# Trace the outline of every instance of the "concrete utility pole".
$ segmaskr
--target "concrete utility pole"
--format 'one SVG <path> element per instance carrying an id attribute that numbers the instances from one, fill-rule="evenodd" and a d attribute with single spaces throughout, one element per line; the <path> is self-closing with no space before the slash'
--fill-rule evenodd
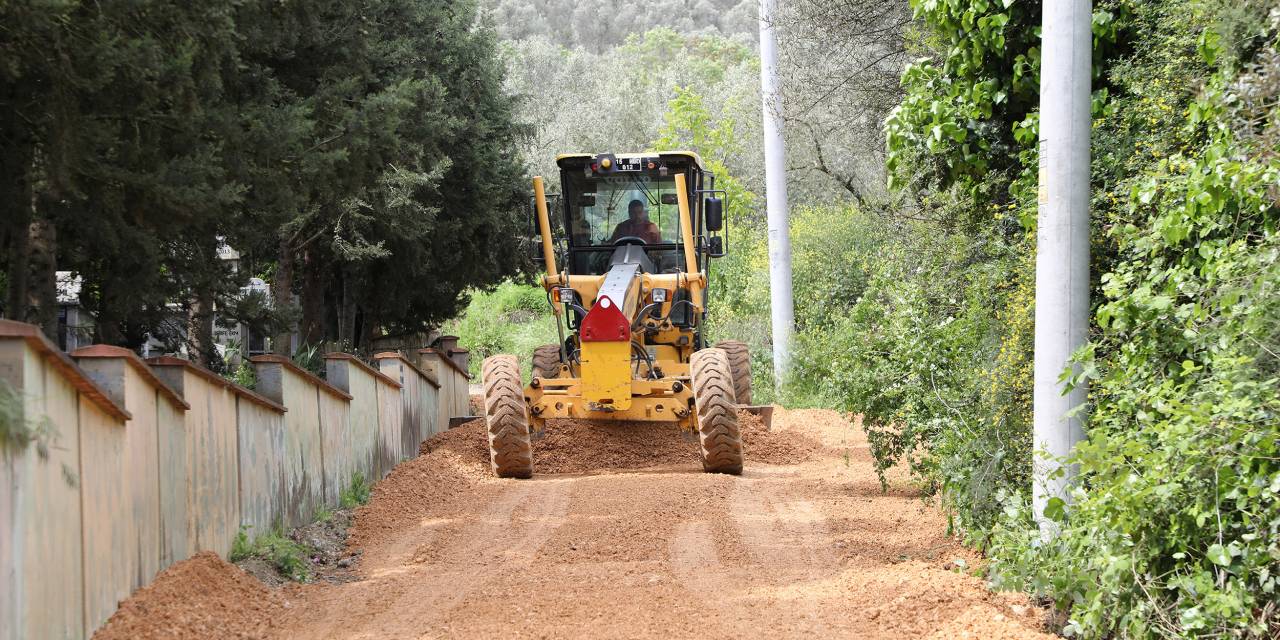
<path id="1" fill-rule="evenodd" d="M 775 380 L 779 387 L 786 380 L 790 368 L 792 335 L 794 328 L 794 320 L 786 177 L 784 159 L 781 82 L 778 76 L 776 42 L 773 22 L 777 0 L 761 0 L 760 23 L 761 82 L 763 106 L 763 131 L 765 162 L 771 301 L 772 338 Z"/>
<path id="2" fill-rule="evenodd" d="M 1058 380 L 1071 354 L 1088 340 L 1089 314 L 1089 226 L 1091 102 L 1091 0 L 1046 0 L 1043 7 L 1039 180 L 1036 276 L 1033 418 L 1034 455 L 1033 504 L 1043 537 L 1057 534 L 1055 523 L 1043 514 L 1054 497 L 1068 503 L 1070 487 L 1077 469 L 1060 463 L 1083 437 L 1083 414 L 1068 418 L 1065 414 L 1086 401 L 1086 390 L 1082 384 L 1066 395 Z"/>

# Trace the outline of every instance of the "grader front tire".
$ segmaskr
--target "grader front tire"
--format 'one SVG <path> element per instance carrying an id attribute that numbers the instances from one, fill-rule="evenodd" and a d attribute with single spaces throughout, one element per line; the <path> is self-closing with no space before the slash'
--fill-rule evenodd
<path id="1" fill-rule="evenodd" d="M 487 358 L 482 365 L 482 382 L 484 393 L 484 407 L 491 459 L 491 466 L 496 476 L 504 478 L 531 478 L 533 473 L 532 452 L 529 434 L 529 422 L 527 408 L 524 400 L 518 361 L 513 355 L 500 355 Z"/>
<path id="2" fill-rule="evenodd" d="M 743 466 L 742 445 L 737 418 L 733 379 L 727 354 L 721 349 L 711 348 L 694 353 L 691 360 L 691 370 L 701 454 L 704 471 L 712 473 L 741 474 Z"/>
<path id="3" fill-rule="evenodd" d="M 748 345 L 744 342 L 733 340 L 726 340 L 717 343 L 714 347 L 722 350 L 726 353 L 729 363 L 734 386 L 736 403 L 742 405 L 752 405 L 752 392 L 751 359 Z"/>

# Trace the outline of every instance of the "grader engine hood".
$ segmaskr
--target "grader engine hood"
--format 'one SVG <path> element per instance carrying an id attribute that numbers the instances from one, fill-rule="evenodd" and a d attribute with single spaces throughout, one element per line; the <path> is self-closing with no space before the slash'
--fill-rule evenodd
<path id="1" fill-rule="evenodd" d="M 625 410 L 631 407 L 631 386 L 632 378 L 631 355 L 631 319 L 638 305 L 640 265 L 628 262 L 614 265 L 607 274 L 594 304 L 582 321 L 580 329 L 583 398 L 597 410 Z"/>

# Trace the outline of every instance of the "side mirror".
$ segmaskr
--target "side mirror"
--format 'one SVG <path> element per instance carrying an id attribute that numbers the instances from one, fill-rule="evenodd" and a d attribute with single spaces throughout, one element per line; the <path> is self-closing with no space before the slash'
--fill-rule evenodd
<path id="1" fill-rule="evenodd" d="M 596 204 L 596 194 L 581 194 L 578 199 L 577 206 L 584 207 L 594 207 Z"/>
<path id="2" fill-rule="evenodd" d="M 677 205 L 679 201 L 678 194 L 674 193 L 664 193 L 660 195 L 660 200 L 661 204 L 666 205 Z"/>
<path id="3" fill-rule="evenodd" d="M 723 238 L 719 236 L 714 236 L 708 239 L 708 253 L 709 257 L 716 258 L 724 257 L 726 254 L 723 244 Z"/>
<path id="4" fill-rule="evenodd" d="M 712 197 L 708 197 L 704 203 L 704 212 L 706 229 L 711 232 L 719 232 L 723 227 L 723 202 L 720 198 Z"/>

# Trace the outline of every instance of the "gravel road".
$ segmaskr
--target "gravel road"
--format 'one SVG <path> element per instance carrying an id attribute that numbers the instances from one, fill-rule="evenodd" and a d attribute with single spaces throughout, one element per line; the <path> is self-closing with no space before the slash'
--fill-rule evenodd
<path id="1" fill-rule="evenodd" d="M 894 476 L 882 492 L 861 429 L 830 410 L 778 410 L 772 432 L 744 414 L 746 472 L 740 477 L 702 474 L 694 443 L 666 425 L 599 426 L 568 422 L 552 424 L 535 446 L 535 478 L 529 481 L 497 480 L 487 474 L 483 426 L 467 424 L 425 443 L 429 453 L 402 464 L 375 488 L 372 502 L 357 512 L 348 548 L 360 551 L 353 582 L 291 585 L 278 590 L 246 585 L 242 572 L 210 556 L 199 557 L 200 571 L 176 565 L 154 586 L 135 595 L 99 637 L 433 638 L 438 637 L 665 637 L 1051 638 L 1040 631 L 1045 613 L 1020 595 L 993 593 L 961 568 L 975 566 L 981 559 L 945 535 L 946 518 L 922 502 L 905 478 Z M 203 600 L 218 601 L 216 609 L 203 610 Z M 252 600 L 241 609 L 225 603 Z"/>

